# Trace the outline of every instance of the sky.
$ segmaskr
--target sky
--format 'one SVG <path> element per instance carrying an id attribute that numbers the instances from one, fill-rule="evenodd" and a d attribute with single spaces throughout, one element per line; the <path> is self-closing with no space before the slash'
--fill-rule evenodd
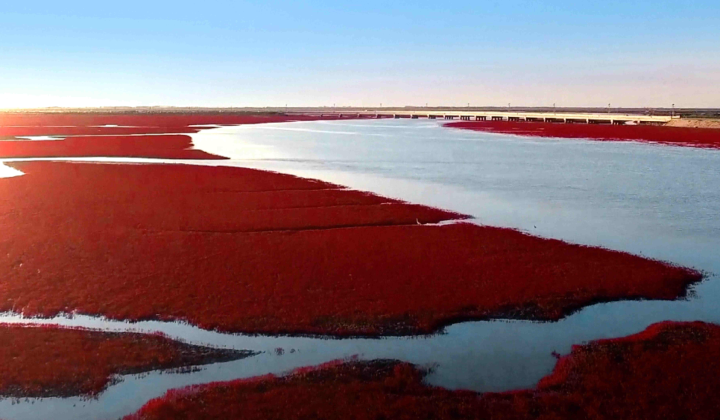
<path id="1" fill-rule="evenodd" d="M 449 105 L 552 106 L 671 107 L 720 107 L 720 6 L 716 1 L 613 0 L 597 1 L 536 0 L 472 1 L 253 1 L 59 1 L 7 0 L 0 8 L 0 108 L 63 106 L 359 106 Z"/>

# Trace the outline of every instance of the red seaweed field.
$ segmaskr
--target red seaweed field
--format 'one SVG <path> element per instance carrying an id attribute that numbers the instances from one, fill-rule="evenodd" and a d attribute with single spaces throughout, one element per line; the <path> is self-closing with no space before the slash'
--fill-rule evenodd
<path id="1" fill-rule="evenodd" d="M 674 299 L 684 295 L 688 285 L 701 279 L 698 272 L 623 253 L 529 236 L 513 230 L 462 223 L 444 226 L 426 225 L 467 216 L 341 188 L 331 184 L 291 176 L 241 168 L 151 164 L 134 165 L 44 162 L 11 163 L 27 175 L 0 180 L 0 277 L 0 310 L 49 317 L 65 311 L 132 320 L 185 320 L 204 328 L 233 332 L 349 335 L 426 334 L 457 320 L 504 317 L 553 321 L 583 306 L 597 302 L 635 298 Z"/>
<path id="2" fill-rule="evenodd" d="M 559 123 L 523 122 L 493 121 L 459 121 L 445 124 L 445 127 L 478 131 L 527 136 L 567 138 L 583 138 L 596 140 L 639 141 L 659 143 L 671 145 L 710 148 L 720 148 L 720 130 L 715 129 L 642 125 L 565 124 Z"/>
<path id="3" fill-rule="evenodd" d="M 642 333 L 627 338 L 598 341 L 573 347 L 571 354 L 560 359 L 553 373 L 541 381 L 535 389 L 502 393 L 477 394 L 469 391 L 451 391 L 422 384 L 423 372 L 412 365 L 393 361 L 353 362 L 329 364 L 313 369 L 302 369 L 286 377 L 269 376 L 224 383 L 218 383 L 170 391 L 164 397 L 151 401 L 127 420 L 202 419 L 285 419 L 289 418 L 338 419 L 570 419 L 705 419 L 716 418 L 720 405 L 717 395 L 720 391 L 720 327 L 712 324 L 667 322 L 652 326 Z"/>
<path id="4" fill-rule="evenodd" d="M 189 345 L 171 340 L 161 335 L 130 333 L 111 333 L 78 329 L 56 328 L 50 326 L 0 325 L 0 395 L 7 397 L 41 397 L 87 395 L 97 394 L 106 388 L 114 375 L 139 373 L 160 369 L 171 369 L 237 359 L 247 356 L 248 352 L 222 350 Z"/>

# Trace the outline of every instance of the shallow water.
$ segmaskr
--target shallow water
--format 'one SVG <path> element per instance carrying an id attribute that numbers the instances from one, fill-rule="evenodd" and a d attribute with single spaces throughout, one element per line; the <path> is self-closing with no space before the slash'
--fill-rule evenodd
<path id="1" fill-rule="evenodd" d="M 58 418 L 114 418 L 134 412 L 148 400 L 180 386 L 274 373 L 354 355 L 365 359 L 394 358 L 435 368 L 426 381 L 450 388 L 496 391 L 532 387 L 554 367 L 553 352 L 568 354 L 572 345 L 595 339 L 630 335 L 662 320 L 700 320 L 720 322 L 720 267 L 720 151 L 620 142 L 528 138 L 448 129 L 427 121 L 363 121 L 309 122 L 222 127 L 192 135 L 197 148 L 234 158 L 230 161 L 182 162 L 192 164 L 235 165 L 259 168 L 317 178 L 406 200 L 455 210 L 475 216 L 478 223 L 518 228 L 532 234 L 617 249 L 694 267 L 709 273 L 708 279 L 694 288 L 691 298 L 677 302 L 637 301 L 592 305 L 554 324 L 516 321 L 467 322 L 450 326 L 442 333 L 427 337 L 335 340 L 299 337 L 270 337 L 221 334 L 178 323 L 147 322 L 131 324 L 88 317 L 58 318 L 51 322 L 110 330 L 160 331 L 193 343 L 263 351 L 259 356 L 228 363 L 216 364 L 188 374 L 152 373 L 142 376 L 128 376 L 94 400 L 70 399 L 0 400 L 0 417 L 5 419 Z M 3 315 L 0 322 L 29 322 L 11 314 Z M 101 160 L 131 162 L 160 160 L 107 158 Z"/>

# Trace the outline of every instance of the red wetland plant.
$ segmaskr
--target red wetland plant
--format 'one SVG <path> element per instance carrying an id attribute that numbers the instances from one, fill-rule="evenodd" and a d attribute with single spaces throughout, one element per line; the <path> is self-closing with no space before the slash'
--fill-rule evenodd
<path id="1" fill-rule="evenodd" d="M 335 119 L 328 117 L 272 115 L 212 114 L 110 114 L 92 113 L 70 114 L 14 114 L 0 113 L 0 158 L 59 157 L 140 157 L 174 159 L 225 159 L 199 150 L 193 150 L 190 136 L 180 134 L 196 133 L 201 130 L 201 125 L 238 125 L 328 119 Z M 34 140 L 23 138 L 35 136 L 56 136 L 56 140 Z"/>
<path id="2" fill-rule="evenodd" d="M 203 328 L 232 332 L 275 334 L 387 335 L 432 333 L 450 322 L 501 317 L 554 321 L 584 305 L 622 299 L 675 299 L 684 295 L 688 285 L 702 278 L 694 271 L 624 253 L 534 237 L 513 230 L 460 223 L 442 226 L 426 225 L 467 216 L 345 189 L 328 183 L 251 169 L 186 165 L 28 162 L 11 164 L 26 175 L 0 181 L 0 311 L 18 311 L 27 315 L 50 317 L 66 311 L 130 320 L 184 320 Z"/>
<path id="3" fill-rule="evenodd" d="M 201 150 L 193 150 L 192 139 L 186 135 L 151 135 L 116 136 L 99 136 L 69 137 L 63 140 L 0 141 L 0 158 L 59 157 L 137 157 L 175 159 L 225 159 L 222 157 L 210 154 Z"/>
<path id="4" fill-rule="evenodd" d="M 654 325 L 642 333 L 622 339 L 604 340 L 573 347 L 571 354 L 559 360 L 554 372 L 542 380 L 535 389 L 501 393 L 479 394 L 467 391 L 452 391 L 423 384 L 423 371 L 409 364 L 391 361 L 352 362 L 324 365 L 314 369 L 304 369 L 285 377 L 266 376 L 247 380 L 211 384 L 170 391 L 163 397 L 151 401 L 127 420 L 202 419 L 358 419 L 567 419 L 716 419 L 720 405 L 720 327 L 712 324 L 667 322 Z"/>
<path id="5" fill-rule="evenodd" d="M 249 352 L 216 349 L 189 345 L 169 339 L 159 334 L 111 333 L 79 329 L 60 328 L 49 326 L 33 326 L 0 324 L 0 397 L 67 397 L 81 395 L 93 395 L 102 391 L 108 386 L 115 375 L 140 373 L 160 369 L 170 369 L 237 359 L 248 356 Z"/>

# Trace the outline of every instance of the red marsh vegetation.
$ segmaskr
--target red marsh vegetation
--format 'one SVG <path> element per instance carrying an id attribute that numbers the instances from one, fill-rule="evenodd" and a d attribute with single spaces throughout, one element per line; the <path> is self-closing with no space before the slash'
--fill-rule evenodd
<path id="1" fill-rule="evenodd" d="M 263 115 L 209 113 L 185 114 L 160 113 L 132 114 L 75 113 L 0 113 L 0 136 L 13 135 L 79 134 L 100 134 L 97 130 L 117 130 L 121 132 L 106 132 L 102 134 L 115 134 L 148 133 L 148 128 L 154 132 L 193 132 L 199 128 L 191 126 L 206 125 L 236 125 L 285 122 L 292 121 L 307 121 L 325 119 L 334 119 L 334 117 L 318 117 L 314 116 L 269 114 Z M 33 134 L 18 134 L 21 128 L 30 130 Z M 48 130 L 32 132 L 33 128 L 38 129 L 43 127 Z M 80 130 L 76 132 L 66 130 L 74 128 Z M 164 131 L 152 129 L 161 127 Z M 189 131 L 172 131 L 174 130 L 191 130 Z"/>
<path id="2" fill-rule="evenodd" d="M 130 320 L 186 320 L 203 328 L 234 332 L 277 334 L 382 335 L 430 333 L 453 321 L 499 317 L 554 321 L 580 307 L 597 302 L 633 298 L 674 299 L 684 295 L 688 285 L 702 278 L 698 272 L 623 253 L 529 236 L 513 230 L 462 223 L 443 226 L 425 225 L 466 216 L 345 189 L 328 183 L 251 169 L 186 165 L 26 162 L 11 164 L 27 175 L 0 180 L 0 310 L 48 317 L 70 311 Z"/>
<path id="3" fill-rule="evenodd" d="M 470 130 L 527 136 L 566 138 L 584 138 L 596 140 L 639 141 L 661 143 L 671 145 L 710 148 L 720 148 L 720 130 L 715 129 L 642 125 L 618 125 L 576 124 L 525 122 L 490 121 L 462 121 L 445 124 L 446 127 Z"/>
<path id="4" fill-rule="evenodd" d="M 0 141 L 0 158 L 57 157 L 136 157 L 178 159 L 225 159 L 200 150 L 193 150 L 191 137 L 184 135 L 134 135 L 132 136 L 94 136 L 72 137 L 60 140 L 4 141 Z"/>
<path id="5" fill-rule="evenodd" d="M 125 420 L 201 419 L 379 419 L 714 419 L 720 410 L 720 327 L 702 323 L 669 323 L 655 324 L 643 333 L 623 339 L 598 341 L 582 346 L 574 346 L 570 355 L 560 359 L 553 373 L 541 381 L 535 389 L 511 392 L 479 394 L 467 391 L 453 391 L 426 385 L 422 382 L 423 373 L 412 365 L 390 361 L 355 362 L 325 365 L 314 369 L 302 369 L 286 377 L 271 376 L 198 386 L 169 391 L 164 397 L 150 401 L 136 414 L 129 416 Z"/>
<path id="6" fill-rule="evenodd" d="M 199 150 L 192 150 L 191 137 L 180 134 L 197 133 L 202 129 L 194 125 L 237 125 L 325 119 L 332 119 L 327 117 L 267 115 L 181 114 L 139 114 L 135 115 L 109 114 L 0 114 L 0 158 L 57 157 L 86 157 L 91 156 L 114 157 L 140 157 L 178 159 L 225 159 Z M 20 138 L 24 136 L 57 136 L 58 140 L 32 140 Z"/>
<path id="7" fill-rule="evenodd" d="M 0 324 L 0 397 L 63 397 L 97 394 L 106 388 L 115 375 L 140 373 L 160 369 L 171 369 L 237 359 L 249 356 L 248 352 L 215 349 L 190 345 L 172 340 L 158 334 L 112 333 L 78 329 L 57 328 L 48 326 L 32 326 Z"/>

